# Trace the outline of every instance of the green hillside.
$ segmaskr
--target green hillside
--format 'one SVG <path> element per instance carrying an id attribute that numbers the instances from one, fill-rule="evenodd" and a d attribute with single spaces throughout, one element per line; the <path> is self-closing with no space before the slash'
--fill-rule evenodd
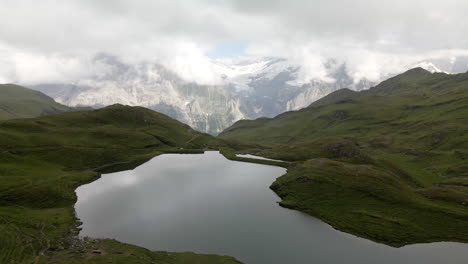
<path id="1" fill-rule="evenodd" d="M 324 97 L 314 102 L 309 107 L 318 106 L 332 104 L 340 101 L 354 97 L 359 96 L 361 93 L 345 88 L 344 88 L 331 93 Z"/>
<path id="2" fill-rule="evenodd" d="M 438 73 L 431 74 L 421 68 L 417 68 L 383 82 L 370 90 L 358 93 L 338 91 L 317 103 L 299 111 L 285 113 L 273 118 L 240 121 L 220 134 L 221 138 L 260 145 L 254 148 L 236 148 L 236 152 L 246 152 L 293 162 L 287 174 L 281 177 L 270 187 L 281 196 L 283 206 L 300 210 L 320 218 L 338 229 L 394 246 L 433 241 L 468 241 L 468 73 L 453 75 Z"/>
<path id="3" fill-rule="evenodd" d="M 42 115 L 53 114 L 70 111 L 72 109 L 56 102 L 51 98 L 40 92 L 12 84 L 0 84 L 0 120 L 20 118 L 28 118 L 40 116 Z"/>
<path id="4" fill-rule="evenodd" d="M 147 250 L 109 240 L 83 241 L 76 238 L 78 224 L 73 207 L 76 201 L 75 190 L 79 185 L 92 181 L 99 177 L 99 173 L 132 168 L 158 154 L 172 152 L 198 152 L 215 144 L 219 141 L 208 135 L 197 132 L 185 125 L 166 116 L 144 108 L 115 105 L 98 110 L 71 112 L 28 119 L 17 119 L 0 122 L 0 263 L 192 263 L 238 263 L 235 259 L 228 257 L 182 253 L 151 252 Z M 92 250 L 99 250 L 101 254 L 95 254 Z"/>

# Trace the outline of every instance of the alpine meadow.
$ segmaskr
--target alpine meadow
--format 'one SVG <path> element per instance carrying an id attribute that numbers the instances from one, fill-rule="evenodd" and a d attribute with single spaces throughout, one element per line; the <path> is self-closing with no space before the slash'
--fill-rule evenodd
<path id="1" fill-rule="evenodd" d="M 306 0 L 146 1 L 56 1 L 0 0 L 0 149 L 0 263 L 11 264 L 131 264 L 135 263 L 172 264 L 280 264 L 339 263 L 465 264 L 468 258 L 468 41 L 467 3 L 460 0 L 435 1 Z"/>

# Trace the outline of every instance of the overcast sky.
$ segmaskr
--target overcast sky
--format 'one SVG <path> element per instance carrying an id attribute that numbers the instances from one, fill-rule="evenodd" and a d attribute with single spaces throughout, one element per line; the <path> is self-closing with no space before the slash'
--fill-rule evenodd
<path id="1" fill-rule="evenodd" d="M 272 56 L 288 58 L 294 65 L 303 66 L 303 79 L 323 77 L 323 62 L 329 58 L 335 58 L 348 64 L 350 72 L 356 77 L 363 76 L 376 79 L 384 73 L 397 71 L 404 65 L 429 57 L 448 57 L 468 54 L 468 0 L 329 0 L 325 1 L 309 0 L 124 0 L 0 0 L 0 82 L 14 82 L 28 84 L 51 82 L 72 82 L 98 71 L 100 66 L 92 64 L 92 57 L 102 52 L 114 55 L 129 63 L 136 63 L 148 61 L 160 63 L 175 71 L 188 80 L 203 83 L 217 82 L 209 63 L 211 59 L 245 57 Z"/>

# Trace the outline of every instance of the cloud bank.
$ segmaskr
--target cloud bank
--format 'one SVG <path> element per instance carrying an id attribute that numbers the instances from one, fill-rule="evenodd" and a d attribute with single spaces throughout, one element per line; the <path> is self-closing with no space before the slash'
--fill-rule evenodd
<path id="1" fill-rule="evenodd" d="M 296 82 L 305 83 L 313 79 L 331 81 L 323 64 L 332 57 L 346 63 L 349 73 L 357 80 L 363 76 L 375 81 L 390 73 L 401 71 L 404 67 L 427 58 L 452 57 L 468 54 L 468 21 L 466 17 L 468 2 L 463 0 L 417 0 L 407 1 L 399 0 L 387 1 L 365 0 L 293 0 L 289 1 L 273 0 L 162 0 L 158 1 L 144 0 L 71 0 L 67 1 L 49 0 L 1 0 L 0 5 L 0 82 L 14 82 L 24 84 L 32 84 L 52 82 L 72 82 L 106 70 L 94 60 L 96 54 L 105 53 L 116 56 L 128 63 L 152 62 L 161 64 L 179 74 L 182 78 L 202 84 L 216 84 L 222 81 L 214 68 L 208 55 L 221 43 L 248 43 L 243 57 L 271 56 L 287 58 L 293 65 L 301 67 Z"/>

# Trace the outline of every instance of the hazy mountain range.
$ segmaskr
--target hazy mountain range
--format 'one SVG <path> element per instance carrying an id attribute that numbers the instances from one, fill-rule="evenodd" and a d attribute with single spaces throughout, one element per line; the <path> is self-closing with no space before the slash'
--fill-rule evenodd
<path id="1" fill-rule="evenodd" d="M 327 76 L 333 81 L 316 79 L 303 83 L 297 81 L 299 69 L 283 58 L 263 58 L 244 60 L 233 63 L 214 61 L 212 66 L 224 81 L 219 85 L 202 85 L 184 80 L 175 73 L 158 64 L 149 63 L 134 65 L 127 64 L 112 56 L 101 54 L 94 59 L 105 66 L 106 70 L 76 83 L 52 83 L 29 86 L 50 96 L 60 103 L 70 106 L 89 106 L 97 108 L 117 103 L 134 106 L 143 106 L 164 113 L 185 123 L 200 131 L 216 134 L 240 119 L 254 119 L 260 117 L 272 117 L 284 112 L 303 108 L 334 91 L 344 88 L 358 91 L 372 87 L 375 83 L 365 78 L 356 81 L 348 72 L 346 64 L 330 59 L 325 65 Z M 418 66 L 432 72 L 441 72 L 452 73 L 465 72 L 468 68 L 468 57 L 437 59 L 419 62 L 415 65 L 408 65 L 408 69 Z"/>

